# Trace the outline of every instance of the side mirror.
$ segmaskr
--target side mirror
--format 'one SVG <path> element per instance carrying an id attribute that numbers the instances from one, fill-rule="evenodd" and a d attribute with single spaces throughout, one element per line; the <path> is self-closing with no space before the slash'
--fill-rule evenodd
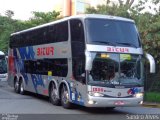
<path id="1" fill-rule="evenodd" d="M 86 58 L 85 69 L 86 70 L 91 70 L 92 68 L 92 62 L 93 62 L 91 57 L 91 53 L 87 51 L 85 53 Z"/>
<path id="2" fill-rule="evenodd" d="M 150 73 L 155 73 L 156 69 L 155 71 L 156 66 L 155 68 L 156 64 L 155 66 L 155 61 L 153 57 L 151 57 L 153 56 L 147 53 L 145 55 L 148 60 L 150 64 Z"/>

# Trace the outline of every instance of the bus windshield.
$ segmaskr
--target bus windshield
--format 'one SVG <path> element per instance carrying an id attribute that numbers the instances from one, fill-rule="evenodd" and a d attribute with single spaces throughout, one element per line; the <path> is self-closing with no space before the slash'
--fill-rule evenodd
<path id="1" fill-rule="evenodd" d="M 0 74 L 7 73 L 7 65 L 6 61 L 5 56 L 0 56 Z"/>
<path id="2" fill-rule="evenodd" d="M 123 21 L 117 20 L 99 19 L 96 19 L 90 18 L 85 20 L 86 24 L 87 34 L 87 43 L 92 44 L 102 44 L 116 46 L 126 46 L 133 47 L 137 48 L 140 47 L 140 42 L 138 32 L 134 23 L 132 22 Z"/>
<path id="3" fill-rule="evenodd" d="M 91 53 L 93 61 L 91 71 L 89 71 L 88 77 L 88 81 L 90 84 L 101 85 L 109 85 L 107 86 L 114 85 L 133 86 L 142 86 L 143 84 L 144 75 L 143 74 L 143 65 L 142 56 L 140 55 L 122 54 L 108 53 Z"/>

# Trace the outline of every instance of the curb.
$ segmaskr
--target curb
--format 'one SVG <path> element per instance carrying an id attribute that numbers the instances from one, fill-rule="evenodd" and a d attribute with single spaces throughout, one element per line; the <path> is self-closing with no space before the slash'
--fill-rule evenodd
<path id="1" fill-rule="evenodd" d="M 160 108 L 160 104 L 154 103 L 143 103 L 142 106 L 147 107 L 156 108 Z"/>

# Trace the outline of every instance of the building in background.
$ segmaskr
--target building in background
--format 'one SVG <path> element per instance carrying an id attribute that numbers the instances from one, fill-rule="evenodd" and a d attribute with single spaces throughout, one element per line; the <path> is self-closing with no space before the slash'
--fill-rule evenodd
<path id="1" fill-rule="evenodd" d="M 55 11 L 60 11 L 62 17 L 63 16 L 70 16 L 80 14 L 84 14 L 86 10 L 86 8 L 90 7 L 93 6 L 91 7 L 96 7 L 98 5 L 106 4 L 106 1 L 108 0 L 57 0 L 59 1 L 55 1 L 54 7 L 53 7 Z M 117 2 L 115 1 L 119 2 L 116 0 L 110 0 L 115 3 Z"/>

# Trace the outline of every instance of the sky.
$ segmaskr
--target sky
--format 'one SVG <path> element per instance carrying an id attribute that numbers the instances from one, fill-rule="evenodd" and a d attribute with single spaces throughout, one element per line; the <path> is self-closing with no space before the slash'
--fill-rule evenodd
<path id="1" fill-rule="evenodd" d="M 4 15 L 6 10 L 10 10 L 14 11 L 14 17 L 12 18 L 18 19 L 25 20 L 29 19 L 32 15 L 31 12 L 33 11 L 48 12 L 53 10 L 53 4 L 57 1 L 59 0 L 0 0 L 0 14 L 3 15 Z"/>
<path id="2" fill-rule="evenodd" d="M 14 11 L 14 14 L 13 19 L 27 20 L 32 16 L 31 12 L 33 11 L 46 12 L 52 11 L 54 8 L 54 4 L 55 4 L 60 0 L 0 0 L 0 14 L 3 15 L 4 15 L 6 10 L 10 10 Z M 149 2 L 148 4 L 144 5 L 150 6 Z M 135 3 L 137 3 L 137 0 L 135 0 Z M 153 0 L 149 0 L 147 1 L 151 1 Z M 159 5 L 156 7 L 159 7 L 160 3 Z M 117 0 L 112 0 L 115 1 Z M 147 8 L 146 10 L 148 10 Z M 150 9 L 149 11 L 151 11 Z M 95 2 L 96 0 L 95 1 L 93 0 Z"/>

